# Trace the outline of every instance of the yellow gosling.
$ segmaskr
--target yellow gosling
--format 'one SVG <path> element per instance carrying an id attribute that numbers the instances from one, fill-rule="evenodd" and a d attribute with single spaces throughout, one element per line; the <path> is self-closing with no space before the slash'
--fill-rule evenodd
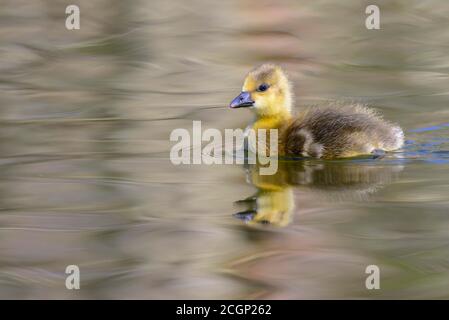
<path id="1" fill-rule="evenodd" d="M 238 108 L 247 107 L 253 110 L 256 116 L 256 121 L 248 127 L 255 130 L 262 129 L 278 129 L 278 154 L 282 156 L 291 155 L 326 159 L 345 158 L 371 154 L 377 150 L 392 151 L 402 147 L 404 139 L 403 131 L 400 127 L 384 120 L 380 115 L 373 110 L 360 104 L 331 104 L 327 106 L 308 108 L 294 115 L 292 108 L 293 100 L 291 85 L 284 71 L 278 66 L 270 64 L 265 64 L 249 72 L 245 79 L 241 93 L 230 104 L 230 108 Z"/>

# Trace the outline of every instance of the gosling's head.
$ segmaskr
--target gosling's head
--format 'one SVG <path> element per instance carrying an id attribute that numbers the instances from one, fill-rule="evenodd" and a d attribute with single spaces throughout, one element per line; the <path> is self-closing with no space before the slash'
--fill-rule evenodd
<path id="1" fill-rule="evenodd" d="M 278 66 L 270 64 L 264 64 L 249 72 L 245 79 L 241 93 L 231 102 L 230 107 L 232 108 L 251 107 L 259 117 L 266 117 L 284 115 L 290 115 L 292 104 L 292 99 L 291 86 L 289 81 L 283 70 Z"/>

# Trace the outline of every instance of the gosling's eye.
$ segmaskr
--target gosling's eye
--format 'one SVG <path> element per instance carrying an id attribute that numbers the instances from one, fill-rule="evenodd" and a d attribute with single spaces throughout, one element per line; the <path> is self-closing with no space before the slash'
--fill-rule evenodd
<path id="1" fill-rule="evenodd" d="M 266 91 L 269 87 L 269 85 L 265 84 L 261 84 L 257 89 L 257 91 L 262 92 Z"/>

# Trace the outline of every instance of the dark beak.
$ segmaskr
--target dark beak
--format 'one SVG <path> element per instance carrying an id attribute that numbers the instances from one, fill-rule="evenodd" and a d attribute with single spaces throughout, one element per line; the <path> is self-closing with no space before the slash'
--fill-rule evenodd
<path id="1" fill-rule="evenodd" d="M 234 217 L 240 220 L 245 221 L 251 221 L 256 216 L 257 212 L 256 210 L 246 210 L 248 211 L 244 211 L 233 214 Z"/>
<path id="2" fill-rule="evenodd" d="M 254 105 L 254 101 L 251 100 L 251 96 L 249 92 L 241 92 L 230 104 L 230 108 L 237 108 L 246 107 L 250 107 Z"/>

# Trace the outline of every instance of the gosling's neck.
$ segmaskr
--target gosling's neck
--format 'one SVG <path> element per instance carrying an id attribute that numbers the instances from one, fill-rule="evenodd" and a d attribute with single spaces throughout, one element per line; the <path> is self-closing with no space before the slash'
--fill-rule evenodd
<path id="1" fill-rule="evenodd" d="M 292 118 L 292 115 L 289 108 L 283 108 L 277 112 L 273 113 L 263 114 L 256 114 L 256 119 L 253 125 L 253 129 L 257 130 L 258 129 L 278 129 L 288 124 Z"/>

